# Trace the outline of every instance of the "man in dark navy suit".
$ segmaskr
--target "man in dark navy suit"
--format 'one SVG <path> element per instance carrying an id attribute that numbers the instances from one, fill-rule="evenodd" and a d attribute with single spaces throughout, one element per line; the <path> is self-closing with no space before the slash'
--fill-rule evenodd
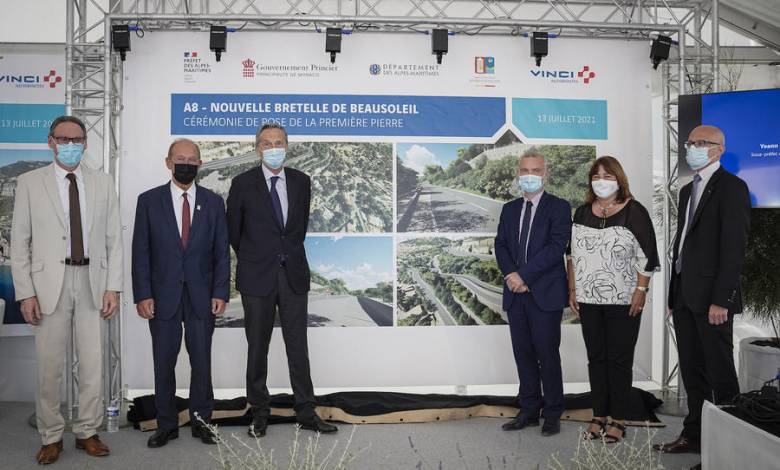
<path id="1" fill-rule="evenodd" d="M 310 373 L 307 340 L 308 312 L 308 293 L 310 286 L 310 273 L 304 246 L 310 212 L 311 184 L 309 176 L 297 170 L 284 166 L 288 142 L 285 128 L 275 124 L 267 124 L 258 130 L 256 137 L 256 150 L 263 164 L 234 178 L 230 189 L 227 204 L 230 243 L 237 255 L 236 286 L 241 294 L 245 317 L 245 329 L 248 345 L 247 372 L 247 396 L 253 418 L 249 431 L 251 437 L 265 436 L 270 412 L 269 403 L 270 397 L 266 383 L 268 350 L 277 311 L 286 349 L 297 421 L 302 428 L 322 433 L 337 432 L 336 427 L 322 421 L 315 412 L 314 393 Z"/>
<path id="2" fill-rule="evenodd" d="M 517 430 L 538 425 L 540 413 L 544 420 L 541 434 L 548 436 L 560 433 L 560 417 L 564 411 L 561 363 L 559 353 L 562 313 L 567 303 L 567 282 L 564 254 L 571 235 L 571 209 L 569 203 L 544 191 L 543 186 L 547 173 L 545 157 L 538 152 L 528 151 L 519 158 L 516 181 L 523 196 L 503 206 L 495 242 L 495 251 L 498 264 L 505 277 L 503 308 L 507 311 L 514 354 L 520 381 L 520 411 L 516 417 L 502 426 L 503 430 Z"/>
<path id="3" fill-rule="evenodd" d="M 178 438 L 178 414 L 175 404 L 175 366 L 181 345 L 183 323 L 185 343 L 192 368 L 190 386 L 190 419 L 193 436 L 208 444 L 216 444 L 215 437 L 201 421 L 210 422 L 213 406 L 213 391 L 211 377 L 211 346 L 216 316 L 224 313 L 229 296 L 230 268 L 229 242 L 224 202 L 220 196 L 193 183 L 201 162 L 199 147 L 188 139 L 178 139 L 171 144 L 165 161 L 172 174 L 171 182 L 145 192 L 138 197 L 132 246 L 132 274 L 134 298 L 139 316 L 148 319 L 152 338 L 155 382 L 155 401 L 158 429 L 148 441 L 148 446 L 154 448 L 164 446 L 171 439 Z"/>

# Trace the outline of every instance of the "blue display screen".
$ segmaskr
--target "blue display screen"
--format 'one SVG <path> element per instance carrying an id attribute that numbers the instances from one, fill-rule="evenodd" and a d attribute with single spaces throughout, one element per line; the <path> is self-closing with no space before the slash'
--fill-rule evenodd
<path id="1" fill-rule="evenodd" d="M 725 152 L 721 159 L 721 163 L 725 169 L 743 179 L 749 186 L 751 202 L 754 207 L 780 207 L 780 89 L 720 93 L 701 95 L 701 124 L 718 126 L 726 135 Z"/>

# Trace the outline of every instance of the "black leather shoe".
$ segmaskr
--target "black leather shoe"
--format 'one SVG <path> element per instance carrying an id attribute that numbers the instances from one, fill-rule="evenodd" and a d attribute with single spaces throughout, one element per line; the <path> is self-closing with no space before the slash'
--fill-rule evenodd
<path id="1" fill-rule="evenodd" d="M 179 434 L 178 429 L 167 430 L 163 429 L 159 429 L 147 440 L 147 446 L 150 448 L 158 448 L 166 445 L 169 440 L 177 439 Z"/>
<path id="2" fill-rule="evenodd" d="M 544 420 L 544 422 L 542 426 L 541 433 L 543 436 L 548 437 L 560 433 L 560 419 L 549 418 Z"/>
<path id="3" fill-rule="evenodd" d="M 257 438 L 265 436 L 268 424 L 267 418 L 263 417 L 256 417 L 250 425 L 248 431 L 248 435 L 253 438 Z"/>
<path id="4" fill-rule="evenodd" d="M 201 440 L 203 443 L 213 445 L 217 443 L 216 437 L 212 431 L 205 425 L 201 423 L 197 423 L 191 426 L 191 430 L 192 436 Z"/>
<path id="5" fill-rule="evenodd" d="M 520 413 L 511 420 L 512 421 L 507 422 L 502 425 L 502 429 L 505 431 L 520 430 L 529 427 L 538 426 L 539 422 L 538 418 L 533 418 L 529 416 Z"/>
<path id="6" fill-rule="evenodd" d="M 698 441 L 694 441 L 681 435 L 674 441 L 667 443 L 654 444 L 652 448 L 659 452 L 672 454 L 683 453 L 700 453 L 700 444 Z"/>
<path id="7" fill-rule="evenodd" d="M 302 429 L 314 431 L 321 434 L 325 434 L 334 433 L 339 429 L 335 426 L 324 422 L 319 417 L 315 415 L 312 419 L 304 421 L 299 421 L 298 423 Z"/>

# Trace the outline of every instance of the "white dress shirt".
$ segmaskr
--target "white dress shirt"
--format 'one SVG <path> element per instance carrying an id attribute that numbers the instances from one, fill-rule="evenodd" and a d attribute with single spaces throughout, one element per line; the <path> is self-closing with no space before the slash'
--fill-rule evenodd
<path id="1" fill-rule="evenodd" d="M 720 162 L 716 161 L 702 170 L 698 171 L 701 180 L 698 185 L 698 190 L 695 195 L 695 199 L 697 206 L 701 201 L 701 197 L 705 188 L 713 174 L 720 168 Z M 682 250 L 690 221 L 688 219 L 688 208 L 691 201 L 694 197 L 693 191 L 686 205 L 684 215 L 685 213 L 685 222 L 681 234 L 681 238 L 678 249 L 678 257 Z"/>
<path id="2" fill-rule="evenodd" d="M 270 195 L 272 184 L 271 177 L 278 176 L 279 178 L 276 182 L 276 188 L 280 201 L 283 217 L 284 225 L 286 225 L 288 214 L 288 200 L 286 184 L 286 176 L 284 168 L 278 175 L 274 175 L 265 165 L 261 165 Z"/>
<path id="3" fill-rule="evenodd" d="M 65 222 L 67 230 L 66 258 L 71 258 L 70 217 L 70 200 L 69 191 L 71 182 L 66 176 L 71 173 L 62 168 L 55 162 L 53 165 L 60 198 L 65 217 Z M 80 166 L 72 172 L 75 176 L 78 190 L 81 221 L 84 257 L 89 259 L 89 238 L 88 234 L 85 187 L 83 174 Z"/>
<path id="4" fill-rule="evenodd" d="M 527 253 L 527 249 L 531 236 L 531 230 L 536 211 L 538 207 L 539 203 L 544 192 L 544 190 L 539 191 L 529 199 L 524 193 L 522 207 L 520 218 L 519 227 L 519 236 L 522 236 L 522 231 L 523 219 L 525 215 L 526 205 L 529 200 L 531 201 L 532 205 L 531 208 L 531 212 L 529 224 L 529 229 L 528 238 L 526 241 L 526 246 L 523 248 L 526 253 L 526 259 L 528 259 Z M 519 243 L 519 237 L 518 240 Z"/>
<path id="5" fill-rule="evenodd" d="M 192 224 L 196 207 L 196 185 L 193 184 L 185 191 L 178 186 L 171 180 L 170 186 L 173 205 L 177 226 L 180 236 L 182 232 L 182 223 L 183 195 L 187 193 L 190 211 L 190 224 Z"/>

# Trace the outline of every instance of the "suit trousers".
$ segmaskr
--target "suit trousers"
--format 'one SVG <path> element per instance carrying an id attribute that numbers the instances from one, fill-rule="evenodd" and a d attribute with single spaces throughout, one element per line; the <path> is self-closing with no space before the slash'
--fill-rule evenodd
<path id="1" fill-rule="evenodd" d="M 629 316 L 630 305 L 600 305 L 579 303 L 582 332 L 587 351 L 593 415 L 599 417 L 611 416 L 615 420 L 624 420 L 628 415 L 629 398 L 631 391 L 634 353 L 641 322 L 641 315 Z"/>
<path id="2" fill-rule="evenodd" d="M 69 333 L 74 334 L 78 361 L 78 382 L 79 406 L 78 415 L 72 423 L 72 430 L 76 437 L 81 439 L 92 437 L 103 422 L 103 353 L 102 342 L 103 320 L 93 301 L 90 283 L 88 266 L 66 266 L 61 290 L 57 305 L 52 313 L 43 317 L 39 325 L 33 327 L 38 367 L 37 373 L 38 383 L 36 402 L 36 414 L 37 428 L 44 445 L 57 442 L 62 439 L 65 422 L 60 410 L 61 388 Z"/>
<path id="3" fill-rule="evenodd" d="M 520 405 L 524 414 L 531 417 L 538 417 L 540 412 L 545 419 L 559 419 L 564 410 L 562 372 L 559 350 L 561 338 L 561 330 L 562 310 L 546 311 L 539 309 L 529 293 L 517 294 L 508 313 L 511 339 L 520 383 L 519 391 L 520 397 Z"/>
<path id="4" fill-rule="evenodd" d="M 729 315 L 726 323 L 719 325 L 710 325 L 708 312 L 694 312 L 685 306 L 678 277 L 676 281 L 675 303 L 673 317 L 679 360 L 680 371 L 687 396 L 688 414 L 684 420 L 682 435 L 692 440 L 699 440 L 701 431 L 701 413 L 704 400 L 708 400 L 717 405 L 730 403 L 739 392 L 739 385 L 733 358 L 733 315 Z"/>
<path id="5" fill-rule="evenodd" d="M 155 384 L 155 405 L 157 412 L 158 429 L 172 430 L 178 428 L 178 412 L 175 402 L 176 383 L 175 368 L 182 341 L 182 330 L 184 330 L 184 341 L 190 360 L 191 372 L 189 396 L 190 400 L 189 413 L 191 423 L 198 422 L 196 414 L 206 422 L 210 422 L 213 409 L 213 390 L 211 374 L 211 350 L 215 319 L 210 311 L 197 315 L 194 311 L 185 284 L 179 307 L 174 317 L 166 320 L 153 319 L 149 321 L 152 343 Z"/>
<path id="6" fill-rule="evenodd" d="M 315 413 L 314 393 L 310 373 L 307 338 L 308 314 L 308 294 L 296 294 L 290 287 L 285 268 L 280 268 L 277 280 L 277 289 L 271 295 L 258 297 L 242 295 L 242 302 L 245 314 L 245 332 L 248 344 L 248 353 L 246 377 L 248 401 L 255 417 L 268 417 L 270 413 L 269 401 L 270 397 L 266 382 L 268 369 L 268 353 L 276 311 L 278 313 L 288 361 L 289 375 L 295 402 L 294 407 L 298 421 L 307 421 L 313 418 Z"/>

